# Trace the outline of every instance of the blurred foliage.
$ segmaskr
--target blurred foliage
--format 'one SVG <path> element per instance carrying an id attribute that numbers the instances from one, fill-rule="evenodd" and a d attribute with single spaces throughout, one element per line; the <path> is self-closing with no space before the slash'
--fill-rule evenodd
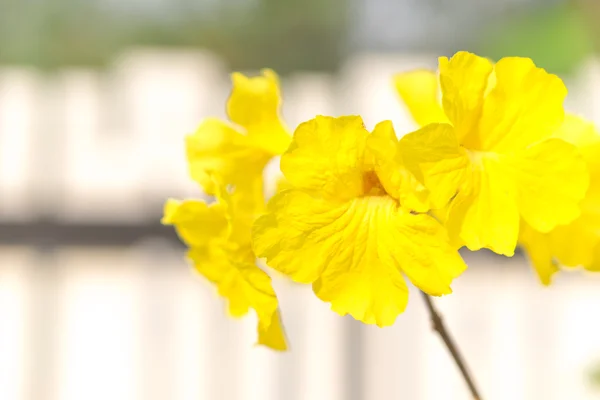
<path id="1" fill-rule="evenodd" d="M 114 33 L 107 31 L 109 16 L 101 13 L 88 2 L 78 1 L 53 0 L 45 2 L 30 0 L 2 0 L 0 4 L 0 62 L 31 64 L 43 66 L 54 66 L 60 64 L 93 64 L 100 63 L 105 55 L 109 54 L 113 47 Z"/>
<path id="2" fill-rule="evenodd" d="M 335 70 L 349 49 L 350 31 L 357 25 L 358 9 L 368 11 L 367 0 L 83 0 L 0 0 L 0 63 L 29 64 L 50 68 L 66 65 L 102 65 L 114 58 L 116 54 L 133 45 L 187 46 L 212 50 L 223 58 L 231 69 L 244 70 L 268 66 L 283 74 L 293 70 Z M 531 56 L 538 64 L 555 73 L 569 73 L 593 48 L 600 49 L 600 41 L 592 43 L 594 37 L 600 38 L 600 0 L 572 0 L 561 3 L 539 3 L 536 7 L 508 6 L 508 0 L 499 0 L 507 3 L 505 14 L 489 25 L 489 16 L 480 20 L 478 31 L 468 34 L 472 41 L 457 45 L 495 59 L 508 55 Z M 427 23 L 427 14 L 423 10 L 444 15 L 443 8 L 457 3 L 425 0 L 427 4 L 414 15 Z M 435 43 L 416 43 L 417 48 L 432 48 L 442 52 L 450 50 L 441 48 Z M 363 35 L 385 38 L 386 28 L 381 26 L 381 31 L 359 33 Z M 466 29 L 451 23 L 448 29 L 455 31 Z M 399 23 L 412 17 L 403 15 Z"/>
<path id="3" fill-rule="evenodd" d="M 222 7 L 215 12 L 213 17 L 199 24 L 192 19 L 184 18 L 179 22 L 174 30 L 165 29 L 159 34 L 154 27 L 138 30 L 134 37 L 136 43 L 197 46 L 216 50 L 228 62 L 233 69 L 257 69 L 267 65 L 281 73 L 299 69 L 304 70 L 331 70 L 336 68 L 341 56 L 345 34 L 347 1 L 343 0 L 324 1 L 320 0 L 260 0 L 251 9 L 240 9 L 239 4 L 224 2 Z"/>
<path id="4" fill-rule="evenodd" d="M 598 363 L 591 368 L 589 372 L 589 381 L 592 387 L 597 390 L 600 390 L 600 363 Z"/>
<path id="5" fill-rule="evenodd" d="M 295 69 L 320 70 L 333 70 L 341 58 L 344 45 L 348 1 L 344 0 L 222 0 L 218 1 L 196 0 L 173 0 L 169 2 L 148 2 L 145 8 L 126 7 L 124 2 L 77 0 L 0 0 L 0 62 L 37 65 L 50 68 L 66 65 L 100 65 L 109 61 L 116 53 L 132 45 L 186 46 L 208 48 L 221 55 L 232 69 L 254 69 L 268 65 L 282 73 Z"/>
<path id="6" fill-rule="evenodd" d="M 586 10 L 583 6 L 572 1 L 547 8 L 534 9 L 527 13 L 521 13 L 514 15 L 507 15 L 484 32 L 476 50 L 482 54 L 495 60 L 505 56 L 524 56 L 531 57 L 537 64 L 554 73 L 570 73 L 587 56 L 593 51 L 592 34 L 591 24 L 584 17 Z"/>

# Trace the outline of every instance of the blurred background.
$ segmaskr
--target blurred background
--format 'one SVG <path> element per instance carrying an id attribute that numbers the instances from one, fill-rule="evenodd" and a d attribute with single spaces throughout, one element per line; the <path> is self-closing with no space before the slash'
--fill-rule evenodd
<path id="1" fill-rule="evenodd" d="M 230 87 L 229 74 L 233 69 L 253 74 L 263 67 L 273 67 L 282 77 L 284 117 L 290 128 L 316 114 L 362 114 L 369 128 L 382 119 L 393 119 L 399 133 L 415 128 L 392 90 L 390 75 L 414 67 L 436 67 L 437 57 L 464 49 L 497 59 L 506 55 L 527 56 L 564 79 L 570 90 L 567 107 L 600 123 L 600 3 L 596 0 L 113 0 L 0 0 L 0 400 L 258 399 L 262 400 L 469 399 L 468 394 L 445 348 L 431 331 L 426 310 L 413 289 L 408 311 L 390 328 L 369 327 L 334 314 L 306 288 L 275 278 L 292 350 L 281 355 L 255 346 L 255 322 L 252 315 L 240 322 L 226 318 L 223 305 L 210 286 L 187 269 L 182 247 L 171 229 L 159 226 L 163 202 L 169 197 L 203 196 L 187 176 L 182 139 L 206 116 L 224 117 L 224 105 Z M 465 255 L 471 268 L 455 284 L 455 294 L 437 301 L 486 399 L 600 399 L 593 372 L 600 357 L 600 277 L 578 273 L 560 274 L 551 288 L 542 288 L 521 254 L 509 260 L 484 252 Z"/>

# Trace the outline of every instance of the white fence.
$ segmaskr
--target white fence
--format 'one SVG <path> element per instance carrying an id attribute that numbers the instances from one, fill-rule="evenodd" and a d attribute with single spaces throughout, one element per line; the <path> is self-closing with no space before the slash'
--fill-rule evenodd
<path id="1" fill-rule="evenodd" d="M 252 346 L 255 334 L 252 316 L 240 323 L 224 316 L 222 304 L 208 285 L 188 272 L 180 251 L 162 242 L 148 242 L 129 248 L 63 248 L 49 252 L 36 248 L 0 247 L 0 400 L 150 399 L 259 399 L 263 400 L 422 399 L 468 399 L 468 394 L 445 350 L 431 331 L 425 310 L 414 290 L 408 310 L 392 328 L 367 327 L 332 313 L 305 288 L 276 279 L 292 350 L 282 355 Z M 25 222 L 46 216 L 60 221 L 124 221 L 132 224 L 157 218 L 164 198 L 199 194 L 187 176 L 182 139 L 207 115 L 224 116 L 224 103 L 229 89 L 228 72 L 215 58 L 201 53 L 137 50 L 116 61 L 110 71 L 70 70 L 47 76 L 33 70 L 0 68 L 0 221 Z M 486 399 L 594 399 L 599 395 L 588 381 L 589 369 L 600 360 L 600 278 L 577 273 L 561 275 L 552 288 L 541 288 L 522 258 L 506 259 L 479 254 L 467 257 L 471 268 L 455 285 L 455 294 L 438 301 Z M 435 66 L 435 57 L 366 55 L 352 59 L 337 76 L 303 73 L 283 80 L 284 116 L 290 127 L 317 114 L 363 114 L 368 127 L 383 119 L 393 119 L 399 132 L 412 130 L 412 125 L 396 98 L 389 80 L 392 73 L 418 66 Z M 571 90 L 568 106 L 596 120 L 600 115 L 600 68 L 592 60 L 567 82 Z"/>
<path id="2" fill-rule="evenodd" d="M 43 210 L 67 219 L 89 218 L 139 221 L 148 210 L 144 205 L 171 196 L 195 193 L 195 187 L 187 177 L 182 137 L 193 130 L 204 116 L 224 116 L 225 102 L 230 86 L 227 70 L 211 56 L 201 53 L 137 50 L 121 58 L 107 71 L 72 69 L 46 76 L 35 70 L 0 68 L 0 212 L 2 219 L 27 219 Z M 435 67 L 435 56 L 388 56 L 366 55 L 352 59 L 337 76 L 300 73 L 283 81 L 284 115 L 290 127 L 317 114 L 361 114 L 369 127 L 381 120 L 392 118 L 399 132 L 408 132 L 414 128 L 395 95 L 391 83 L 392 73 L 417 67 Z M 592 61 L 568 82 L 571 90 L 568 103 L 572 108 L 591 117 L 600 117 L 600 68 Z"/>

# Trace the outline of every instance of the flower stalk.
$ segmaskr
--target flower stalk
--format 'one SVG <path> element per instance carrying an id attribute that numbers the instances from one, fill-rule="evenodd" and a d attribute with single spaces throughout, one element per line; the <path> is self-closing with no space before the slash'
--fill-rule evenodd
<path id="1" fill-rule="evenodd" d="M 438 333 L 451 354 L 453 359 L 460 371 L 465 381 L 474 400 L 483 400 L 476 387 L 473 379 L 466 365 L 460 352 L 448 332 L 443 321 L 442 317 L 435 307 L 429 295 L 421 291 L 431 318 L 432 328 Z"/>

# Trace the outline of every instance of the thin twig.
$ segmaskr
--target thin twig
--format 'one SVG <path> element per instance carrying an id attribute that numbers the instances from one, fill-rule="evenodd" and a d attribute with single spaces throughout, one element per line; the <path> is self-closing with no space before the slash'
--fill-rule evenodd
<path id="1" fill-rule="evenodd" d="M 421 292 L 423 296 L 431 317 L 432 327 L 440 336 L 451 354 L 469 388 L 474 400 L 482 400 L 475 385 L 473 380 L 457 347 L 450 336 L 444 324 L 441 316 L 434 306 L 430 296 L 423 292 Z"/>

